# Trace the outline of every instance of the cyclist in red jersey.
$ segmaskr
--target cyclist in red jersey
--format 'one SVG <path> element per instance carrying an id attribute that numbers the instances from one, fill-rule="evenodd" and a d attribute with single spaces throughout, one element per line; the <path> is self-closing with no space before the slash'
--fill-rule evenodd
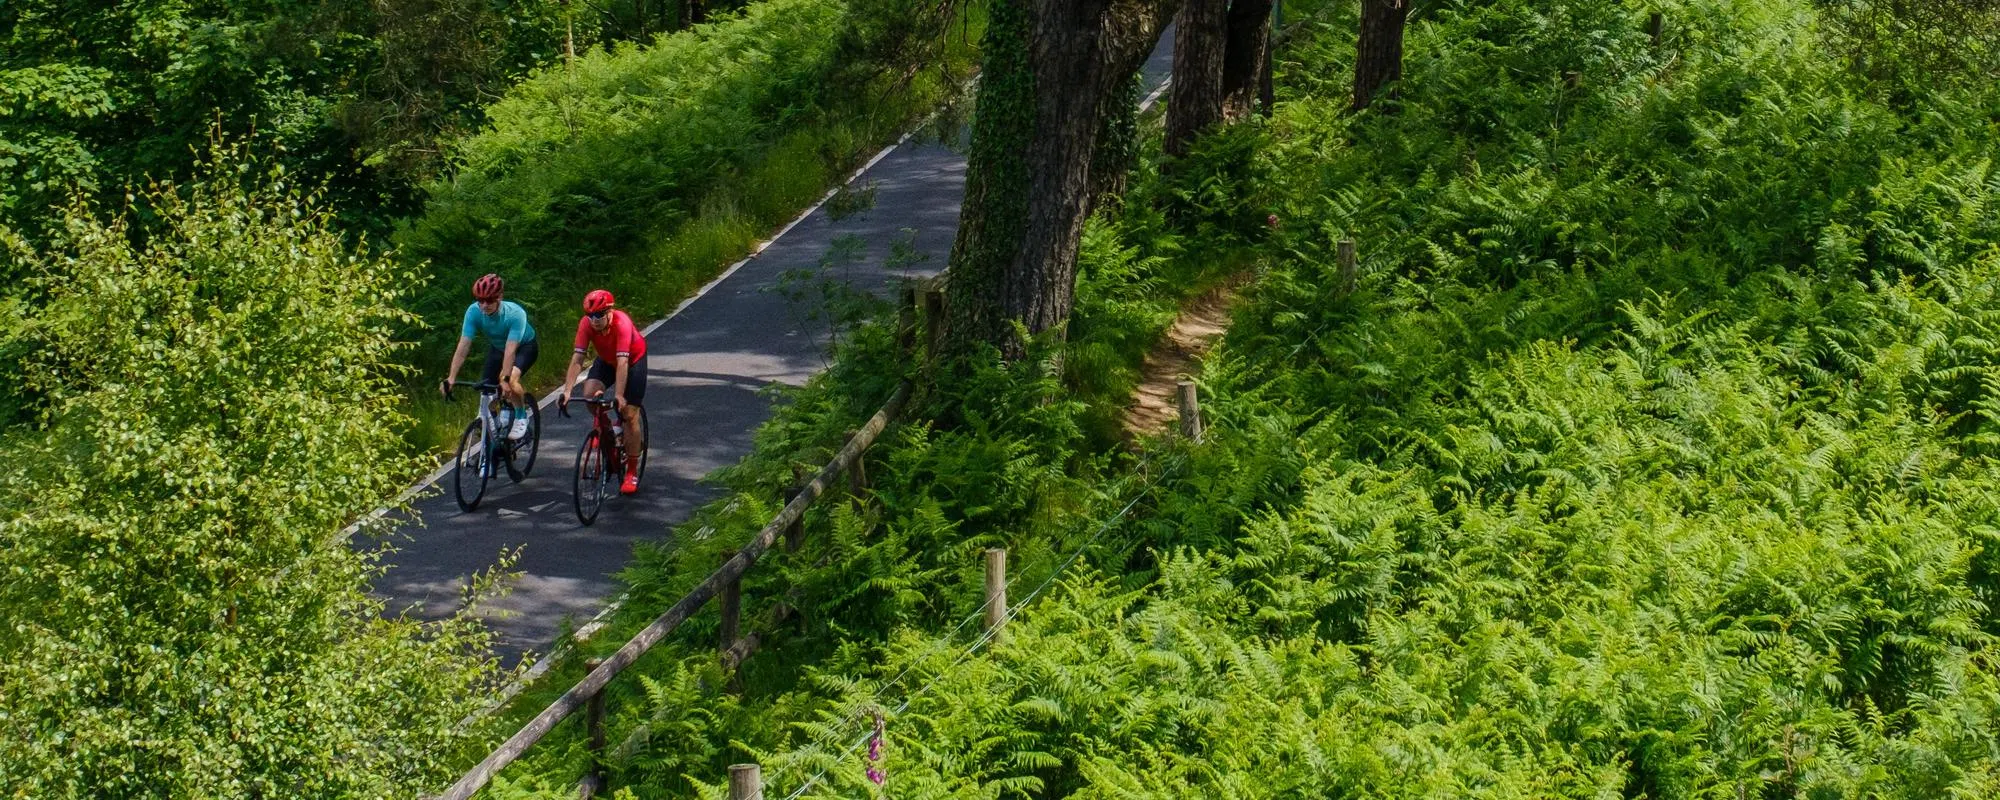
<path id="1" fill-rule="evenodd" d="M 568 401 L 567 388 L 574 385 L 587 349 L 595 349 L 595 359 L 588 372 L 583 390 L 586 397 L 599 397 L 610 387 L 623 424 L 622 438 L 627 460 L 621 494 L 634 494 L 638 487 L 638 466 L 642 445 L 639 415 L 646 389 L 647 379 L 645 340 L 628 315 L 612 308 L 616 300 L 609 291 L 598 289 L 586 294 L 583 305 L 585 316 L 579 320 L 572 357 L 563 384 L 565 390 L 558 401 L 565 410 Z"/>

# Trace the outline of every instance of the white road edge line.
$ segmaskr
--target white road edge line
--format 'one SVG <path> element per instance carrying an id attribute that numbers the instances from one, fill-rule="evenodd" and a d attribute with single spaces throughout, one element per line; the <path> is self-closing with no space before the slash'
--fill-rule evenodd
<path id="1" fill-rule="evenodd" d="M 1164 94 L 1171 86 L 1171 76 L 1162 81 L 1161 85 L 1154 90 L 1146 97 L 1141 102 L 1139 106 L 1139 112 L 1143 113 L 1150 109 Z"/>
<path id="2" fill-rule="evenodd" d="M 629 598 L 629 591 L 621 593 L 603 608 L 589 621 L 569 636 L 559 640 L 549 653 L 533 662 L 527 670 L 510 682 L 488 702 L 459 722 L 458 729 L 463 730 L 504 707 L 508 702 L 546 674 L 554 665 L 563 661 L 576 646 L 586 643 L 609 624 L 611 618 Z M 713 526 L 704 526 L 695 533 L 694 538 L 700 539 L 713 534 Z M 742 501 L 738 498 L 729 501 L 722 513 L 726 514 L 736 510 Z"/>
<path id="3" fill-rule="evenodd" d="M 826 191 L 820 199 L 768 238 L 753 246 L 750 252 L 680 303 L 668 314 L 650 323 L 642 332 L 642 336 L 650 337 L 657 329 L 696 302 L 829 202 L 841 189 L 850 185 L 937 118 L 942 109 L 932 112 L 891 144 L 881 150 L 832 188 Z M 451 458 L 445 456 L 434 470 L 399 495 L 393 505 L 404 505 L 443 478 L 452 468 Z M 346 526 L 335 538 L 335 542 L 349 538 L 365 524 L 378 520 L 388 513 L 390 507 L 381 507 Z M 546 409 L 571 386 L 550 391 L 538 403 L 539 408 Z"/>
<path id="4" fill-rule="evenodd" d="M 659 327 L 706 294 L 831 200 L 841 189 L 850 185 L 937 118 L 942 109 L 933 112 L 846 177 L 842 182 L 826 192 L 818 202 L 804 211 L 766 240 L 755 246 L 752 251 L 677 306 L 671 313 L 647 325 L 641 336 L 649 336 Z M 575 644 L 584 642 L 607 624 L 609 619 L 629 599 L 629 592 L 624 592 L 609 603 L 588 623 L 562 641 L 547 655 L 533 663 L 520 677 L 508 684 L 492 702 L 460 723 L 462 728 L 497 710 L 548 671 L 554 663 L 561 661 Z M 1139 111 L 1144 114 L 1168 89 L 1172 82 L 1169 78 L 1140 102 Z M 426 485 L 441 478 L 450 465 L 448 461 L 425 480 Z M 405 492 L 398 502 L 403 503 L 424 487 L 420 485 Z M 552 392 L 540 402 L 544 408 L 555 398 L 557 392 Z M 698 539 L 713 530 L 706 527 L 694 535 Z M 733 510 L 738 502 L 733 499 L 724 511 Z M 972 85 L 969 81 L 962 91 L 969 91 Z"/>
<path id="5" fill-rule="evenodd" d="M 942 107 L 933 111 L 823 194 L 820 199 L 770 236 L 753 247 L 750 252 L 676 306 L 671 312 L 649 324 L 641 333 L 649 338 L 657 329 L 700 299 L 825 205 L 844 188 L 851 185 L 919 132 L 933 123 L 943 111 Z M 574 643 L 586 640 L 602 628 L 627 600 L 629 593 L 621 593 L 573 635 L 557 643 L 550 653 L 536 660 L 526 672 L 503 688 L 494 701 L 460 722 L 463 728 L 494 712 L 544 674 L 565 656 Z M 450 471 L 452 461 L 446 457 L 432 472 L 398 496 L 395 505 L 402 506 L 434 484 Z M 343 529 L 335 541 L 348 539 L 364 524 L 380 519 L 388 513 L 389 507 L 379 508 Z M 570 387 L 563 387 L 550 392 L 537 403 L 545 409 Z M 961 86 L 961 93 L 969 92 L 976 81 L 976 77 Z M 734 509 L 736 501 L 732 500 L 725 510 Z"/>
<path id="6" fill-rule="evenodd" d="M 754 246 L 751 251 L 676 306 L 671 312 L 649 324 L 641 333 L 648 338 L 660 327 L 696 302 L 821 208 L 844 188 L 849 186 L 934 121 L 943 112 L 941 108 L 932 112 L 890 144 L 881 150 L 771 236 Z M 526 672 L 505 687 L 492 703 L 460 723 L 462 728 L 493 712 L 544 674 L 565 655 L 573 642 L 582 641 L 602 628 L 629 597 L 629 593 L 621 593 L 578 631 L 558 644 L 551 653 L 535 661 Z M 427 476 L 398 496 L 395 505 L 403 505 L 442 478 L 453 466 L 447 457 Z M 338 539 L 348 538 L 364 524 L 387 515 L 388 507 L 382 507 L 343 529 Z M 1171 85 L 1170 76 L 1140 102 L 1139 111 L 1144 113 L 1161 98 Z M 550 391 L 537 405 L 545 409 L 571 386 Z M 960 90 L 969 91 L 976 77 Z"/>

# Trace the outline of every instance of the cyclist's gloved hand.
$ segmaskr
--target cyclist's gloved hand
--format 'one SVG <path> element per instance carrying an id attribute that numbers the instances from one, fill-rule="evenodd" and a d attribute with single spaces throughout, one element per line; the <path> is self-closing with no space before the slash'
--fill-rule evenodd
<path id="1" fill-rule="evenodd" d="M 568 416 L 567 407 L 569 400 L 567 390 L 558 396 L 558 405 L 560 414 L 566 417 Z"/>
<path id="2" fill-rule="evenodd" d="M 627 403 L 621 394 L 614 397 L 616 409 L 621 412 L 626 408 Z"/>
<path id="3" fill-rule="evenodd" d="M 439 388 L 441 395 L 448 400 L 451 398 L 451 388 L 449 379 L 440 380 Z"/>

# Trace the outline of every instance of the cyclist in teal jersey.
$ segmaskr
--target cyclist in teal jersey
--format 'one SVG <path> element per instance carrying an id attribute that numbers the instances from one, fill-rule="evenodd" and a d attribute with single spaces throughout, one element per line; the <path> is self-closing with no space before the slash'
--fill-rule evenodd
<path id="1" fill-rule="evenodd" d="M 441 391 L 447 390 L 459 373 L 475 335 L 483 335 L 489 344 L 482 381 L 499 385 L 506 400 L 516 408 L 527 409 L 521 375 L 537 361 L 538 349 L 535 332 L 523 308 L 515 302 L 502 300 L 503 282 L 496 274 L 488 274 L 475 281 L 472 288 L 475 302 L 467 308 L 463 318 L 460 338 Z M 527 435 L 528 416 L 522 413 L 513 422 L 507 436 L 517 439 Z"/>

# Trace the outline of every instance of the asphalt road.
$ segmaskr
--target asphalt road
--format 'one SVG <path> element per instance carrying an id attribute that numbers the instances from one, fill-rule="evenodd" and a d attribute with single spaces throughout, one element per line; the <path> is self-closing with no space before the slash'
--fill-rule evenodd
<path id="1" fill-rule="evenodd" d="M 571 479 L 577 447 L 588 426 L 587 412 L 578 404 L 566 420 L 545 405 L 540 456 L 532 474 L 518 485 L 498 476 L 475 512 L 460 512 L 449 490 L 449 474 L 413 501 L 414 515 L 390 535 L 397 550 L 374 587 L 394 612 L 431 620 L 455 613 L 468 578 L 493 566 L 503 552 L 520 548 L 510 594 L 481 604 L 505 661 L 547 651 L 567 618 L 579 624 L 596 614 L 618 588 L 614 575 L 628 563 L 635 542 L 660 539 L 716 493 L 701 477 L 748 454 L 753 431 L 772 411 L 762 389 L 773 384 L 799 385 L 827 366 L 827 330 L 780 290 L 785 274 L 797 270 L 815 271 L 887 297 L 901 278 L 930 276 L 942 270 L 954 238 L 964 185 L 965 157 L 959 142 L 943 143 L 911 137 L 882 156 L 850 184 L 864 196 L 872 189 L 873 207 L 835 220 L 825 207 L 815 209 L 647 332 L 650 381 L 646 404 L 652 429 L 647 477 L 637 496 L 611 498 L 592 527 L 580 526 L 571 510 Z M 1144 67 L 1149 95 L 1164 82 L 1170 67 L 1171 29 Z M 573 331 L 541 327 L 542 359 L 566 363 Z M 823 268 L 838 240 L 844 257 Z M 922 258 L 914 263 L 890 256 L 898 251 Z"/>

